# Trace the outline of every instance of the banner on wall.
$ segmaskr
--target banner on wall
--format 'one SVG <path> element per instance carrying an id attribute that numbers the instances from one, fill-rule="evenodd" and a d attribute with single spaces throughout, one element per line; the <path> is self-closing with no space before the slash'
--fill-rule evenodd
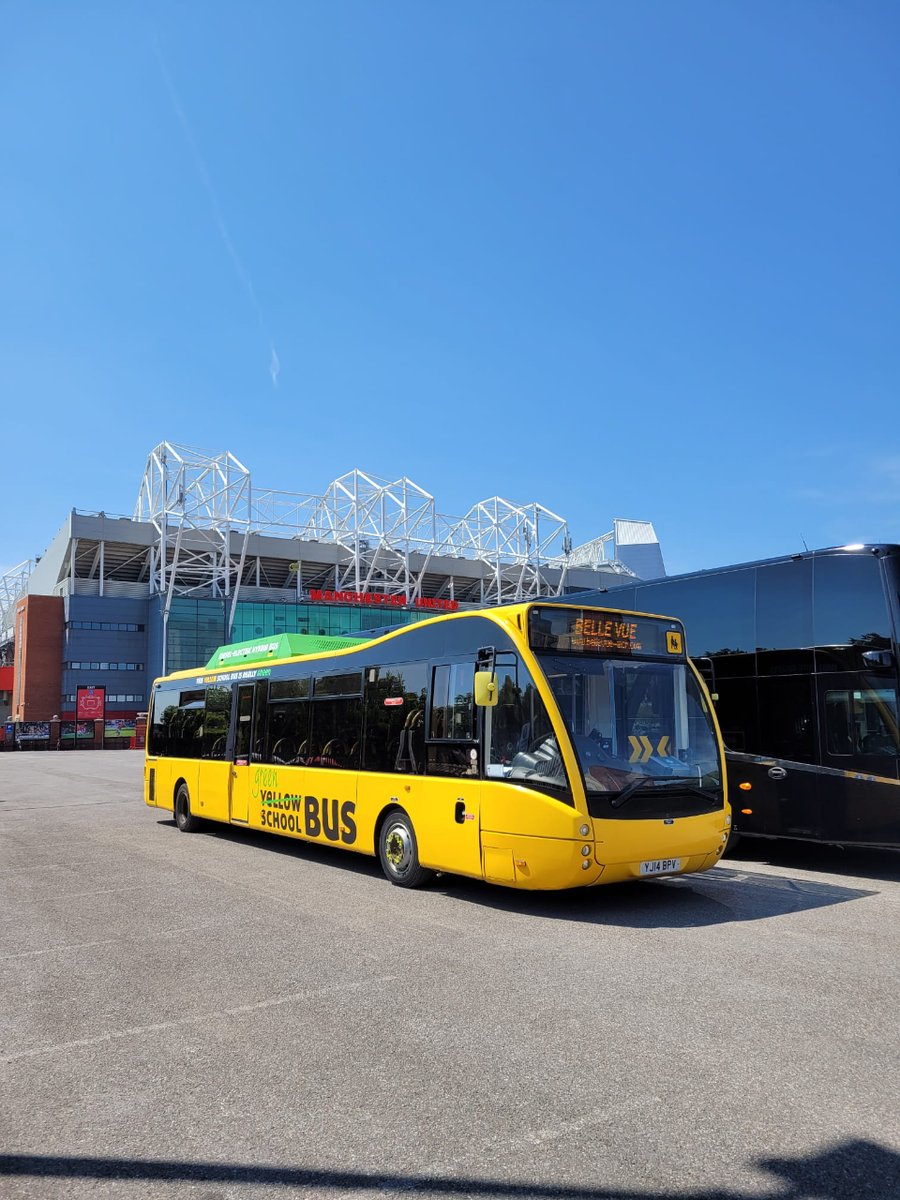
<path id="1" fill-rule="evenodd" d="M 104 718 L 105 710 L 105 687 L 89 685 L 76 687 L 76 720 L 95 720 Z"/>
<path id="2" fill-rule="evenodd" d="M 61 740 L 92 740 L 94 737 L 94 726 L 92 721 L 84 721 L 82 722 L 62 722 L 60 726 L 60 736 Z"/>
<path id="3" fill-rule="evenodd" d="M 135 736 L 135 718 L 124 718 L 120 719 L 107 719 L 105 722 L 105 738 L 125 738 L 130 739 Z"/>
<path id="4" fill-rule="evenodd" d="M 48 740 L 50 736 L 50 726 L 48 722 L 18 722 L 15 727 L 15 736 L 18 741 L 35 741 Z"/>

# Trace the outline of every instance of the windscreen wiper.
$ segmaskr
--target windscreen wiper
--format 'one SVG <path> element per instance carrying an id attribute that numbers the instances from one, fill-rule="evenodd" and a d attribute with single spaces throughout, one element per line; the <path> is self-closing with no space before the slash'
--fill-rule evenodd
<path id="1" fill-rule="evenodd" d="M 620 808 L 636 793 L 643 790 L 652 791 L 672 789 L 681 792 L 687 792 L 708 800 L 708 794 L 711 788 L 702 788 L 695 783 L 692 777 L 676 777 L 659 778 L 644 777 L 634 780 L 610 798 L 610 805 L 614 808 Z"/>

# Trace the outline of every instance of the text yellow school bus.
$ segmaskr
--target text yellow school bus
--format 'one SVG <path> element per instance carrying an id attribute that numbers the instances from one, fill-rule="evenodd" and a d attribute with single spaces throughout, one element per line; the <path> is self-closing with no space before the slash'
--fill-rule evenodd
<path id="1" fill-rule="evenodd" d="M 146 804 L 174 811 L 178 828 L 191 832 L 206 818 L 379 856 L 387 878 L 401 886 L 418 886 L 439 870 L 522 888 L 554 889 L 705 870 L 719 861 L 730 827 L 721 739 L 708 695 L 686 653 L 682 625 L 668 618 L 533 602 L 449 615 L 365 641 L 292 635 L 220 649 L 205 669 L 172 674 L 154 684 L 145 769 Z"/>

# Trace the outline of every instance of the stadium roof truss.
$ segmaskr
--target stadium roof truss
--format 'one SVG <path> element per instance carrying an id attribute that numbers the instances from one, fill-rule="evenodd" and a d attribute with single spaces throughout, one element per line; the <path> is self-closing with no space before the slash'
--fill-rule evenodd
<path id="1" fill-rule="evenodd" d="M 563 592 L 573 549 L 566 520 L 537 503 L 519 505 L 500 497 L 481 500 L 460 519 L 437 513 L 434 497 L 405 476 L 391 482 L 355 469 L 333 481 L 322 496 L 254 488 L 247 468 L 230 452 L 208 452 L 165 441 L 149 454 L 133 517 L 152 524 L 157 534 L 149 553 L 150 591 L 165 596 L 167 611 L 174 597 L 202 594 L 231 598 L 235 604 L 241 590 L 260 583 L 260 558 L 247 560 L 250 534 L 296 539 L 298 561 L 304 542 L 335 546 L 334 560 L 328 571 L 316 564 L 323 585 L 342 591 L 405 594 L 410 601 L 443 593 L 457 600 L 488 604 L 520 601 Z M 453 574 L 434 559 L 461 558 L 480 568 Z M 297 595 L 302 597 L 309 564 L 295 564 Z"/>

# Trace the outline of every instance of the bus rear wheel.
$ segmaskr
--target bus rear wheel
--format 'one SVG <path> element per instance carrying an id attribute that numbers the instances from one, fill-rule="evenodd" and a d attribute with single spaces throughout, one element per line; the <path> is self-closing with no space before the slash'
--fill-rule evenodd
<path id="1" fill-rule="evenodd" d="M 394 885 L 410 888 L 422 886 L 434 877 L 434 872 L 424 868 L 419 863 L 417 843 L 411 820 L 403 810 L 395 809 L 388 813 L 380 828 L 378 839 L 378 854 L 384 874 Z"/>
<path id="2" fill-rule="evenodd" d="M 191 812 L 189 794 L 187 785 L 183 783 L 178 786 L 175 798 L 175 820 L 177 828 L 183 832 L 194 832 L 201 828 L 202 821 Z"/>

